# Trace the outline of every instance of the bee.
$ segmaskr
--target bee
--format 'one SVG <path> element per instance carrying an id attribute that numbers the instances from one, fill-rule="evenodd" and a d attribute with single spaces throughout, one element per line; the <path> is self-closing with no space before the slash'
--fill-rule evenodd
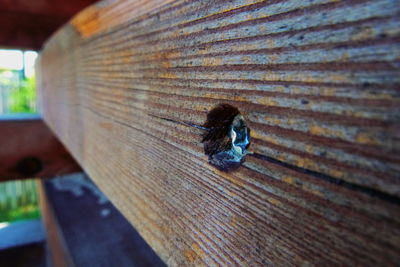
<path id="1" fill-rule="evenodd" d="M 228 104 L 220 104 L 211 110 L 207 116 L 207 120 L 203 127 L 205 130 L 202 141 L 205 153 L 208 157 L 209 163 L 222 171 L 232 171 L 238 168 L 244 161 L 245 157 L 248 153 L 247 150 L 250 144 L 250 129 L 248 128 L 244 118 L 240 113 L 238 109 Z"/>
<path id="2" fill-rule="evenodd" d="M 228 104 L 219 104 L 208 113 L 206 123 L 202 126 L 189 122 L 181 121 L 177 121 L 173 119 L 158 116 L 153 114 L 148 114 L 151 116 L 160 119 L 203 130 L 202 138 L 202 142 L 204 146 L 204 151 L 208 158 L 209 163 L 218 169 L 227 172 L 235 170 L 243 163 L 247 154 L 251 154 L 247 150 L 250 144 L 250 129 L 248 128 L 244 118 L 236 107 Z"/>

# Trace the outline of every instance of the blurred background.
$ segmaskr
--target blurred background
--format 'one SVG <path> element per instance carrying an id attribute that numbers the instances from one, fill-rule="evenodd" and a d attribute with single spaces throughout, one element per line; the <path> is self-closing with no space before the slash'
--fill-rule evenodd
<path id="1" fill-rule="evenodd" d="M 35 77 L 34 65 L 39 52 L 48 38 L 59 28 L 77 13 L 86 7 L 98 1 L 95 0 L 38 0 L 34 1 L 20 0 L 0 0 L 0 116 L 15 116 L 37 113 L 36 100 Z M 38 209 L 36 188 L 34 180 L 0 182 L 0 222 L 3 226 L 8 222 L 18 221 L 28 219 L 37 218 L 41 215 Z"/>
<path id="2" fill-rule="evenodd" d="M 5 49 L 0 49 L 0 114 L 21 113 L 36 113 L 36 97 L 34 67 L 35 61 L 38 55 L 36 51 L 28 51 Z"/>
<path id="3" fill-rule="evenodd" d="M 0 115 L 23 113 L 36 113 L 36 97 L 34 64 L 38 54 L 36 51 L 29 51 L 6 49 L 0 49 Z M 40 215 L 36 183 L 33 178 L 28 180 L 21 180 L 4 182 L 0 183 L 0 228 L 4 228 L 7 225 L 13 222 L 31 219 L 39 219 Z"/>
<path id="4" fill-rule="evenodd" d="M 3 266 L 14 264 L 14 266 L 45 266 L 45 249 L 44 244 L 45 236 L 41 222 L 41 214 L 39 205 L 38 188 L 38 181 L 33 177 L 32 179 L 16 180 L 0 182 L 0 265 Z M 35 72 L 34 69 L 35 61 L 38 55 L 37 51 L 27 50 L 5 49 L 0 49 L 0 116 L 11 115 L 15 116 L 29 114 L 33 114 L 37 113 L 36 104 Z M 7 140 L 2 140 L 2 142 L 7 142 Z"/>

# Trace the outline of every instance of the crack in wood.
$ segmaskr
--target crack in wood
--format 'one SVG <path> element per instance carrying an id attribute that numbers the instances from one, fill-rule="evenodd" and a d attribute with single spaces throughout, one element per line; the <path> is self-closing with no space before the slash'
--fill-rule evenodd
<path id="1" fill-rule="evenodd" d="M 276 164 L 286 168 L 294 170 L 311 176 L 315 178 L 323 180 L 336 185 L 344 187 L 351 190 L 366 194 L 372 197 L 378 198 L 382 200 L 396 205 L 400 205 L 400 197 L 393 196 L 375 189 L 367 187 L 357 184 L 348 182 L 325 174 L 308 169 L 290 164 L 268 156 L 262 154 L 256 153 L 249 153 L 249 155 L 261 160 L 267 161 L 273 164 Z"/>

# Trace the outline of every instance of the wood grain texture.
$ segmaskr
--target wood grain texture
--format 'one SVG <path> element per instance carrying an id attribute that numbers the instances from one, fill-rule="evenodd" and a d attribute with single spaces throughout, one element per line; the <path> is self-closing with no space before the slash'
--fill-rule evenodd
<path id="1" fill-rule="evenodd" d="M 190 1 L 184 0 L 155 5 L 153 1 L 133 1 L 101 2 L 76 18 L 86 18 L 78 25 L 75 19 L 53 36 L 44 49 L 39 63 L 41 105 L 45 120 L 67 146 L 86 171 L 169 266 L 208 266 L 321 265 L 396 265 L 400 260 L 400 123 L 400 64 L 400 6 L 397 0 L 301 1 L 294 0 L 248 1 Z M 221 172 L 208 164 L 201 143 L 201 130 L 185 126 L 172 121 L 187 121 L 198 124 L 204 123 L 208 110 L 220 103 L 228 103 L 238 108 L 246 118 L 251 131 L 253 152 L 239 170 L 229 174 Z M 137 3 L 147 8 L 138 13 L 129 12 Z M 91 25 L 91 30 L 82 31 L 81 25 Z"/>
<path id="2" fill-rule="evenodd" d="M 65 148 L 50 130 L 38 115 L 26 115 L 6 116 L 4 115 L 0 117 L 0 181 L 37 177 L 44 178 L 53 177 L 59 175 L 72 173 L 80 171 L 80 167 Z"/>

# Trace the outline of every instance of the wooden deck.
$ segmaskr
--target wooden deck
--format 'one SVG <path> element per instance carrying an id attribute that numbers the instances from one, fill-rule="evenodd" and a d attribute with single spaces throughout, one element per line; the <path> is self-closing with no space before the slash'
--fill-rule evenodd
<path id="1" fill-rule="evenodd" d="M 89 175 L 169 266 L 200 266 L 331 265 L 394 266 L 400 262 L 400 96 L 400 5 L 398 0 L 300 1 L 295 0 L 269 1 L 241 0 L 224 1 L 152 0 L 101 1 L 82 12 L 55 34 L 46 44 L 37 67 L 41 77 L 38 82 L 42 114 L 46 122 Z M 251 131 L 250 155 L 238 170 L 230 173 L 222 172 L 209 164 L 201 143 L 203 131 L 179 122 L 203 125 L 209 111 L 219 103 L 227 103 L 238 108 L 245 118 Z"/>

